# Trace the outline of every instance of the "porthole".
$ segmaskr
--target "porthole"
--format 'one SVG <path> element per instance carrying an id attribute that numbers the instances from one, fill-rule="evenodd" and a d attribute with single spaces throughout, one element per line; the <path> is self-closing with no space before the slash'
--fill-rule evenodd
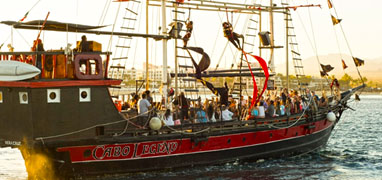
<path id="1" fill-rule="evenodd" d="M 244 143 L 246 141 L 246 137 L 243 137 L 242 140 Z"/>
<path id="2" fill-rule="evenodd" d="M 60 89 L 48 89 L 47 92 L 47 99 L 48 103 L 60 103 Z"/>
<path id="3" fill-rule="evenodd" d="M 273 135 L 273 134 L 271 132 L 269 135 L 271 139 Z"/>
<path id="4" fill-rule="evenodd" d="M 297 133 L 296 131 L 295 136 L 298 136 L 298 132 Z"/>
<path id="5" fill-rule="evenodd" d="M 91 155 L 91 150 L 88 149 L 84 151 L 83 155 L 85 158 L 89 158 Z"/>
<path id="6" fill-rule="evenodd" d="M 79 91 L 79 101 L 82 102 L 91 102 L 91 89 L 89 88 L 80 88 Z"/>
<path id="7" fill-rule="evenodd" d="M 19 98 L 20 104 L 28 104 L 28 93 L 26 92 L 19 92 Z"/>
<path id="8" fill-rule="evenodd" d="M 50 100 L 51 99 L 56 99 L 57 96 L 55 92 L 53 92 L 49 93 Z"/>
<path id="9" fill-rule="evenodd" d="M 85 99 L 86 97 L 87 99 L 87 92 L 86 91 L 82 91 L 81 94 L 81 98 Z"/>
<path id="10" fill-rule="evenodd" d="M 231 139 L 228 139 L 227 144 L 230 144 L 231 143 Z"/>

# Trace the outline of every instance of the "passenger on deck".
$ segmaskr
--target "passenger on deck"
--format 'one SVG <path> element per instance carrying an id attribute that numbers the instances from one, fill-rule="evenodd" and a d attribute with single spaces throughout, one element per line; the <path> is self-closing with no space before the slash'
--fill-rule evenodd
<path id="1" fill-rule="evenodd" d="M 282 90 L 281 97 L 283 104 L 286 104 L 286 101 L 288 97 L 288 92 L 287 88 L 285 88 Z"/>
<path id="2" fill-rule="evenodd" d="M 284 104 L 285 104 L 282 100 L 280 103 L 280 116 L 284 116 L 285 114 L 286 109 Z"/>
<path id="3" fill-rule="evenodd" d="M 144 126 L 146 125 L 148 121 L 149 113 L 148 114 L 151 105 L 147 99 L 146 100 L 146 95 L 144 92 L 142 95 L 142 100 L 141 98 L 138 102 L 138 112 L 140 119 L 138 123 L 140 123 L 138 124 Z"/>
<path id="4" fill-rule="evenodd" d="M 132 96 L 131 105 L 130 107 L 137 110 L 138 109 L 137 105 L 139 100 L 139 95 L 135 94 L 137 93 L 132 93 L 131 96 Z"/>
<path id="5" fill-rule="evenodd" d="M 277 116 L 281 116 L 281 106 L 280 108 L 281 104 L 279 100 L 276 100 L 276 101 L 275 105 L 276 103 L 275 109 L 275 115 Z"/>
<path id="6" fill-rule="evenodd" d="M 151 103 L 149 104 L 153 104 L 153 99 L 150 94 L 150 91 L 148 90 L 145 91 L 147 98 L 147 100 Z"/>
<path id="7" fill-rule="evenodd" d="M 81 41 L 78 47 L 78 50 L 76 51 L 81 52 L 90 52 L 90 46 L 88 40 L 87 42 L 87 38 L 84 34 L 81 38 Z"/>
<path id="8" fill-rule="evenodd" d="M 224 104 L 222 107 L 223 112 L 222 110 L 222 119 L 223 121 L 227 121 L 232 120 L 232 116 L 235 115 L 230 111 L 228 109 Z"/>
<path id="9" fill-rule="evenodd" d="M 256 104 L 252 107 L 251 111 L 251 115 L 250 119 L 258 118 L 259 114 L 259 109 Z"/>
<path id="10" fill-rule="evenodd" d="M 288 117 L 289 116 L 291 115 L 292 107 L 291 99 L 289 98 L 288 97 L 285 105 L 285 113 Z"/>
<path id="11" fill-rule="evenodd" d="M 201 105 L 198 105 L 196 113 L 196 117 L 195 118 L 197 123 L 206 123 L 207 121 L 207 115 L 205 111 L 203 109 Z"/>
<path id="12" fill-rule="evenodd" d="M 167 109 L 164 116 L 164 121 L 167 126 L 173 126 L 174 124 L 173 117 L 171 112 L 170 109 Z"/>
<path id="13" fill-rule="evenodd" d="M 319 102 L 319 107 L 327 107 L 328 103 L 328 98 L 327 100 L 326 94 L 327 93 L 323 92 L 322 96 Z"/>
<path id="14" fill-rule="evenodd" d="M 34 41 L 33 44 L 32 51 L 35 51 L 40 52 L 45 51 L 41 39 L 38 39 Z M 40 69 L 41 71 L 42 67 L 42 55 L 40 54 L 39 53 L 36 57 L 36 67 Z M 40 76 L 41 78 L 41 73 Z"/>
<path id="15" fill-rule="evenodd" d="M 208 104 L 206 109 L 207 111 L 208 120 L 211 122 L 216 122 L 214 107 L 214 102 L 212 98 L 212 101 L 209 103 Z"/>
<path id="16" fill-rule="evenodd" d="M 186 98 L 184 94 L 184 92 L 181 92 L 180 96 L 178 98 L 178 102 L 180 106 L 181 111 L 181 115 L 180 118 L 182 122 L 189 119 L 188 113 L 189 109 L 189 105 L 190 106 L 187 99 Z"/>
<path id="17" fill-rule="evenodd" d="M 275 115 L 275 111 L 274 102 L 275 101 L 271 100 L 269 105 L 266 111 L 266 116 L 269 117 L 274 117 Z"/>
<path id="18" fill-rule="evenodd" d="M 264 102 L 261 101 L 258 108 L 259 109 L 259 113 L 258 118 L 265 118 L 265 113 Z"/>

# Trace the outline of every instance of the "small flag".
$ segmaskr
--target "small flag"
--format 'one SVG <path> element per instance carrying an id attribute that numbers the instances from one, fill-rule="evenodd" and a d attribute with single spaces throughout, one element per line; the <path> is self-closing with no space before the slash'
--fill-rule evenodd
<path id="1" fill-rule="evenodd" d="M 24 16 L 23 18 L 19 20 L 19 22 L 23 22 L 27 17 L 29 13 L 29 10 Z"/>
<path id="2" fill-rule="evenodd" d="M 339 24 L 342 20 L 343 19 L 339 19 L 335 18 L 332 14 L 331 16 L 333 25 Z"/>
<path id="3" fill-rule="evenodd" d="M 329 75 L 323 71 L 320 71 L 321 78 L 322 77 Z"/>
<path id="4" fill-rule="evenodd" d="M 328 0 L 328 5 L 329 9 L 333 8 L 333 6 L 331 2 L 331 0 Z"/>
<path id="5" fill-rule="evenodd" d="M 342 66 L 345 71 L 346 67 L 347 69 L 348 67 L 343 59 L 342 60 Z"/>
<path id="6" fill-rule="evenodd" d="M 326 65 L 320 64 L 323 70 L 324 73 L 325 71 L 325 74 L 333 70 L 335 68 L 330 65 Z"/>
<path id="7" fill-rule="evenodd" d="M 353 57 L 354 62 L 357 67 L 364 65 L 364 60 L 358 59 L 360 58 Z"/>

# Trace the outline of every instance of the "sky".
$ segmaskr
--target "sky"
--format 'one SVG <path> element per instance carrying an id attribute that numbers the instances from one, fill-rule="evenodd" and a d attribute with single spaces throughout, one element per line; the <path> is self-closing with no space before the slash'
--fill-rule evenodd
<path id="1" fill-rule="evenodd" d="M 323 8 L 300 8 L 296 11 L 291 11 L 301 55 L 303 59 L 318 55 L 338 54 L 339 53 L 356 56 L 367 60 L 382 57 L 380 53 L 382 45 L 382 24 L 379 20 L 382 15 L 381 7 L 382 1 L 370 0 L 331 0 L 336 10 L 339 18 L 351 50 L 349 50 L 339 25 L 333 27 L 331 23 L 330 14 L 335 15 L 333 9 L 329 10 L 327 6 L 327 0 L 290 0 L 290 4 L 321 4 Z M 45 18 L 50 11 L 49 20 L 92 25 L 110 25 L 104 30 L 111 30 L 116 18 L 115 29 L 119 32 L 126 3 L 111 3 L 104 21 L 100 20 L 108 0 L 13 0 L 5 2 L 0 8 L 0 21 L 18 21 L 31 9 L 36 2 L 39 2 L 30 12 L 25 21 Z M 228 45 L 227 49 L 223 49 L 227 42 L 222 33 L 221 22 L 226 21 L 226 13 L 191 11 L 190 19 L 194 21 L 194 31 L 189 45 L 202 47 L 210 54 L 213 68 L 218 64 L 222 67 L 229 67 L 237 53 L 232 45 Z M 26 51 L 30 49 L 33 41 L 37 36 L 37 31 L 23 30 L 13 30 L 13 36 L 11 36 L 11 27 L 4 25 L 0 25 L 0 42 L 5 44 L 0 51 L 7 51 L 6 45 L 12 41 L 16 51 Z M 47 32 L 43 31 L 42 35 L 45 49 L 57 49 L 65 47 L 67 43 L 75 44 L 75 41 L 79 40 L 82 34 Z M 130 61 L 129 66 L 140 68 L 145 60 L 144 47 L 146 41 L 142 38 L 134 38 L 129 53 Z M 162 49 L 161 42 L 150 41 L 150 63 L 160 65 L 162 61 Z M 160 24 L 160 13 L 158 8 L 150 7 L 150 33 L 157 34 Z M 275 16 L 275 20 L 281 20 L 275 26 L 276 45 L 284 45 L 286 41 L 282 38 L 284 31 L 283 16 Z M 239 33 L 244 33 L 244 25 L 247 20 L 247 16 L 233 13 L 233 24 L 238 23 L 234 30 Z M 136 32 L 144 33 L 144 2 L 140 6 L 134 7 L 141 11 L 136 27 Z M 110 36 L 87 35 L 89 39 L 103 43 L 103 50 L 108 50 Z M 275 56 L 276 66 L 279 66 L 285 62 L 285 49 L 278 49 Z M 113 46 L 119 41 L 114 37 L 111 50 L 117 57 L 119 53 Z M 173 50 L 169 50 L 169 66 L 173 65 Z M 173 18 L 173 13 L 167 12 L 167 25 Z M 266 60 L 270 53 L 264 50 L 262 54 Z M 322 59 L 322 63 L 332 63 L 332 59 Z M 255 3 L 267 3 L 269 0 L 256 0 Z M 263 24 L 263 30 L 269 30 L 269 24 Z M 188 10 L 185 10 L 186 15 L 179 18 L 185 20 L 188 16 Z M 170 40 L 169 47 L 174 47 L 174 43 Z M 280 4 L 280 0 L 274 0 L 275 3 Z M 263 15 L 264 22 L 268 15 Z M 245 2 L 242 0 L 234 2 Z M 251 0 L 246 0 L 247 4 Z"/>

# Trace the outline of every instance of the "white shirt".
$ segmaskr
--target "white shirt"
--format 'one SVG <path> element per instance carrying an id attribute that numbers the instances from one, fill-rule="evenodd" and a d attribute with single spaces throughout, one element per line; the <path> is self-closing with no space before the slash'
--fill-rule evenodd
<path id="1" fill-rule="evenodd" d="M 258 107 L 259 111 L 259 117 L 265 117 L 265 110 L 264 106 L 260 106 Z"/>
<path id="2" fill-rule="evenodd" d="M 138 103 L 138 113 L 139 115 L 143 114 L 145 115 L 142 116 L 147 116 L 149 115 L 146 112 L 148 112 L 148 108 L 149 108 L 151 104 L 150 103 L 147 99 L 140 99 Z M 143 113 L 145 113 L 147 114 L 145 114 Z"/>
<path id="3" fill-rule="evenodd" d="M 223 121 L 233 120 L 232 119 L 233 113 L 231 112 L 227 109 L 223 111 L 222 112 L 222 117 Z"/>
<path id="4" fill-rule="evenodd" d="M 164 119 L 164 123 L 165 122 L 167 126 L 173 126 L 174 124 L 173 118 L 171 114 L 170 116 Z"/>

